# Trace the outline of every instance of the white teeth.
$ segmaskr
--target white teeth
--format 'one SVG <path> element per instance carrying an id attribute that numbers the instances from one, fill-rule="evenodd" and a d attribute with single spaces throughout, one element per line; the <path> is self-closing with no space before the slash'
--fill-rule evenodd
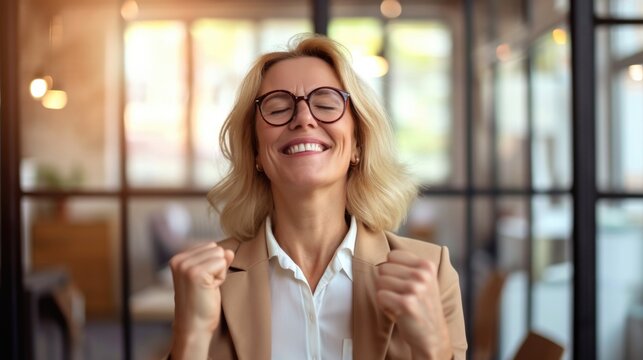
<path id="1" fill-rule="evenodd" d="M 294 154 L 307 151 L 317 152 L 321 152 L 323 151 L 323 147 L 319 144 L 315 143 L 301 143 L 303 144 L 298 144 L 290 146 L 287 150 L 287 154 Z"/>

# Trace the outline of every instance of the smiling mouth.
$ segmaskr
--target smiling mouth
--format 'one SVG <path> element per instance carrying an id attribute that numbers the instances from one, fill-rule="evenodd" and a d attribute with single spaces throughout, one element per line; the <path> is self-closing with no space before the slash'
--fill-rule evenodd
<path id="1" fill-rule="evenodd" d="M 325 151 L 328 148 L 318 143 L 301 143 L 286 147 L 283 152 L 288 155 L 292 155 L 305 152 L 313 152 L 317 153 Z"/>

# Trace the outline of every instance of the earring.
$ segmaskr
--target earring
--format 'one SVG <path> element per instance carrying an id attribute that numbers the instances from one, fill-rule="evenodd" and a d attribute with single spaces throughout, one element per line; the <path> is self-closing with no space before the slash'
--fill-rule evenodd
<path id="1" fill-rule="evenodd" d="M 255 167 L 257 171 L 257 172 L 262 173 L 263 171 L 263 169 L 258 162 L 257 164 L 256 162 Z"/>
<path id="2" fill-rule="evenodd" d="M 358 158 L 357 156 L 356 158 L 350 161 L 350 165 L 353 166 L 355 166 L 359 164 L 360 160 L 359 156 Z"/>

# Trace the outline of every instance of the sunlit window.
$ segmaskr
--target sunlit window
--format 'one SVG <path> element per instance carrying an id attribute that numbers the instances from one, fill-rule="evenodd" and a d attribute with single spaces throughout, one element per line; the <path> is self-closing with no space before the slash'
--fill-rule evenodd
<path id="1" fill-rule="evenodd" d="M 329 36 L 343 45 L 348 49 L 352 58 L 352 65 L 357 73 L 378 95 L 383 96 L 383 88 L 382 79 L 388 71 L 388 65 L 385 58 L 381 56 L 382 52 L 383 29 L 379 19 L 371 18 L 336 18 L 329 22 Z"/>
<path id="2" fill-rule="evenodd" d="M 612 48 L 612 53 L 615 58 L 620 56 L 620 58 L 632 55 L 643 50 L 643 28 L 639 26 L 624 26 L 622 27 L 618 27 L 612 30 L 611 34 Z"/>
<path id="3" fill-rule="evenodd" d="M 209 20 L 199 20 L 191 28 L 194 46 L 193 118 L 192 135 L 195 149 L 194 178 L 197 185 L 201 187 L 210 187 L 221 177 L 226 168 L 226 162 L 220 151 L 218 138 L 221 127 L 231 109 L 236 93 L 236 88 L 254 57 L 256 46 L 253 23 L 249 21 Z"/>
<path id="4" fill-rule="evenodd" d="M 639 0 L 594 0 L 595 8 L 598 14 L 602 16 L 608 16 L 628 18 L 640 18 L 643 14 L 643 1 Z"/>
<path id="5" fill-rule="evenodd" d="M 614 174 L 618 182 L 616 186 L 632 191 L 639 191 L 643 190 L 643 163 L 640 156 L 643 152 L 643 144 L 640 138 L 640 134 L 643 134 L 643 123 L 641 116 L 643 112 L 643 81 L 633 77 L 628 68 L 618 72 L 614 78 L 614 92 L 619 95 L 615 100 L 616 108 L 621 110 L 618 114 L 620 124 L 620 128 L 615 135 L 621 140 L 615 146 L 614 155 L 621 159 L 612 159 L 620 162 L 619 174 Z"/>
<path id="6" fill-rule="evenodd" d="M 160 21 L 158 22 L 139 22 L 130 24 L 125 34 L 125 65 L 127 88 L 126 94 L 125 116 L 128 156 L 128 180 L 132 185 L 165 186 L 176 186 L 184 183 L 187 175 L 186 152 L 186 133 L 185 122 L 187 113 L 186 44 L 186 29 L 183 23 L 172 21 Z"/>
<path id="7" fill-rule="evenodd" d="M 536 41 L 533 51 L 534 56 L 531 66 L 533 88 L 532 93 L 533 105 L 531 110 L 534 124 L 532 146 L 532 158 L 534 171 L 532 171 L 533 183 L 536 188 L 566 188 L 571 185 L 571 111 L 570 107 L 571 71 L 569 66 L 570 60 L 570 46 L 567 40 L 567 31 L 562 28 L 555 28 Z"/>
<path id="8" fill-rule="evenodd" d="M 391 69 L 389 78 L 390 90 L 389 110 L 394 120 L 398 144 L 402 159 L 409 164 L 414 175 L 424 184 L 433 185 L 446 182 L 451 177 L 453 156 L 452 147 L 453 125 L 451 88 L 452 84 L 451 65 L 452 43 L 450 30 L 441 23 L 422 21 L 393 21 L 387 28 L 390 47 L 388 53 Z"/>
<path id="9" fill-rule="evenodd" d="M 295 34 L 310 33 L 313 31 L 312 25 L 309 20 L 299 19 L 266 19 L 259 22 L 258 44 L 259 48 L 259 53 L 263 53 L 271 51 L 279 51 L 284 50 L 286 46 Z"/>
<path id="10" fill-rule="evenodd" d="M 433 21 L 392 20 L 386 26 L 377 18 L 337 18 L 330 22 L 329 35 L 346 46 L 352 54 L 353 64 L 357 72 L 380 96 L 392 118 L 401 159 L 409 166 L 413 174 L 420 183 L 431 185 L 441 184 L 448 181 L 452 171 L 452 124 L 451 64 L 452 48 L 451 32 L 446 25 Z"/>
<path id="11" fill-rule="evenodd" d="M 131 185 L 139 187 L 192 187 L 208 189 L 225 173 L 227 164 L 219 149 L 219 132 L 234 102 L 239 84 L 255 58 L 262 52 L 283 48 L 293 34 L 311 31 L 310 21 L 298 19 L 235 20 L 202 19 L 189 24 L 177 21 L 135 22 L 128 26 L 125 37 L 127 90 L 126 117 L 128 161 L 128 179 Z"/>
<path id="12" fill-rule="evenodd" d="M 510 188 L 520 188 L 526 186 L 527 178 L 527 155 L 526 151 L 527 123 L 527 110 L 526 97 L 527 91 L 526 76 L 523 70 L 524 66 L 524 60 L 520 58 L 502 61 L 498 65 L 497 96 L 495 100 L 497 136 L 496 145 L 496 155 L 498 159 L 496 175 L 500 186 Z"/>
<path id="13" fill-rule="evenodd" d="M 284 49 L 294 34 L 310 32 L 312 28 L 309 21 L 301 19 L 228 20 L 218 19 L 201 19 L 188 24 L 180 21 L 134 22 L 129 25 L 125 37 L 127 92 L 126 114 L 128 161 L 128 180 L 132 186 L 209 188 L 223 175 L 227 165 L 221 154 L 218 143 L 220 129 L 234 101 L 239 83 L 253 61 L 260 53 Z M 336 18 L 329 25 L 329 35 L 347 47 L 357 72 L 381 98 L 391 115 L 402 159 L 420 182 L 432 185 L 447 182 L 452 172 L 452 116 L 451 69 L 452 43 L 450 30 L 446 25 L 433 21 L 393 20 L 384 25 L 379 18 Z"/>

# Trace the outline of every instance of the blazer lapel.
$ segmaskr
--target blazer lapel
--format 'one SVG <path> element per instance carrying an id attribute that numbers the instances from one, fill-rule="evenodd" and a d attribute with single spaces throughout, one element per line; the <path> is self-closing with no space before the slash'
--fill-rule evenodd
<path id="1" fill-rule="evenodd" d="M 393 322 L 380 311 L 376 303 L 376 293 L 375 282 L 377 266 L 386 261 L 390 249 L 385 234 L 381 232 L 376 233 L 369 230 L 359 222 L 353 262 L 353 323 L 352 327 L 353 345 L 353 356 L 355 360 L 368 359 L 385 359 L 387 348 L 393 329 Z"/>
<path id="2" fill-rule="evenodd" d="M 269 274 L 269 265 L 265 237 L 265 230 L 262 226 L 256 237 L 249 241 L 241 242 L 236 253 L 225 282 L 222 285 L 222 307 L 235 349 L 240 360 L 270 359 L 271 349 L 271 313 Z"/>

